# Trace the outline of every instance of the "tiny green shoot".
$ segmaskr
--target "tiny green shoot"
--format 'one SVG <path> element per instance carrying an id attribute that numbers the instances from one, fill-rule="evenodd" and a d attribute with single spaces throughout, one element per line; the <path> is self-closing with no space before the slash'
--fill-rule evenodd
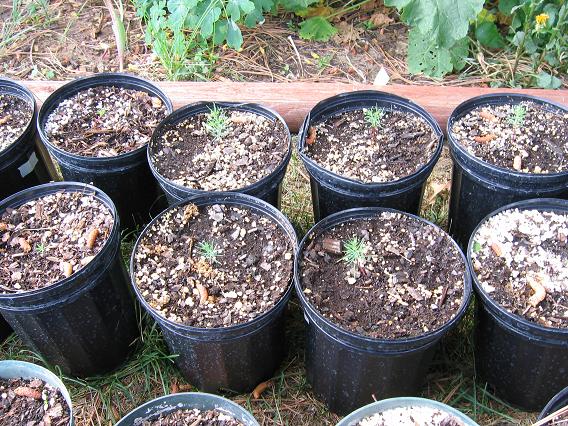
<path id="1" fill-rule="evenodd" d="M 480 243 L 476 241 L 474 241 L 472 248 L 472 249 L 474 253 L 478 253 L 481 249 L 482 247 Z"/>
<path id="2" fill-rule="evenodd" d="M 105 115 L 107 111 L 105 108 L 102 108 L 97 111 L 97 114 L 101 117 Z"/>
<path id="3" fill-rule="evenodd" d="M 365 120 L 371 127 L 376 128 L 381 127 L 381 122 L 385 115 L 384 108 L 380 108 L 376 106 L 369 108 L 364 111 L 364 116 Z"/>
<path id="4" fill-rule="evenodd" d="M 216 139 L 222 138 L 227 132 L 229 123 L 229 119 L 224 110 L 214 105 L 213 108 L 210 108 L 210 112 L 206 115 L 206 121 L 204 125 L 208 133 Z"/>
<path id="5" fill-rule="evenodd" d="M 523 125 L 526 115 L 526 109 L 523 105 L 519 104 L 513 108 L 512 114 L 509 116 L 508 120 L 509 124 L 510 124 L 515 127 L 519 127 Z"/>
<path id="6" fill-rule="evenodd" d="M 342 259 L 346 262 L 355 266 L 360 266 L 365 259 L 365 245 L 362 239 L 360 239 L 355 236 L 344 243 L 344 255 Z"/>
<path id="7" fill-rule="evenodd" d="M 198 243 L 197 247 L 200 255 L 204 258 L 211 263 L 219 263 L 217 259 L 220 255 L 220 250 L 211 242 L 205 241 L 201 241 L 203 242 Z"/>
<path id="8" fill-rule="evenodd" d="M 36 243 L 35 247 L 35 251 L 40 254 L 43 254 L 44 250 L 45 252 L 45 248 L 44 244 Z"/>

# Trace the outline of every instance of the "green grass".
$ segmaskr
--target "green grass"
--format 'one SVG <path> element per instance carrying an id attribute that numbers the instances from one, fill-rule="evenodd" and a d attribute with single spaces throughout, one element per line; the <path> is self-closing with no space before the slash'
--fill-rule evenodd
<path id="1" fill-rule="evenodd" d="M 149 318 L 140 315 L 141 337 L 131 358 L 119 370 L 107 375 L 83 380 L 63 377 L 74 402 L 78 426 L 89 425 L 112 425 L 121 417 L 137 406 L 149 400 L 176 390 L 194 390 L 178 372 L 159 331 Z M 500 401 L 486 388 L 485 384 L 475 380 L 475 368 L 473 360 L 473 318 L 474 306 L 470 306 L 466 315 L 457 327 L 446 336 L 435 355 L 421 396 L 445 402 L 466 413 L 482 425 L 502 425 L 507 424 L 530 425 L 537 416 L 515 410 Z M 288 321 L 286 331 L 289 353 L 260 399 L 256 400 L 249 394 L 223 393 L 228 397 L 250 410 L 262 425 L 306 425 L 323 426 L 336 424 L 339 417 L 329 411 L 312 393 L 306 377 L 304 363 L 304 319 L 297 299 L 293 296 L 287 309 Z M 285 179 L 282 204 L 284 213 L 289 217 L 301 238 L 313 223 L 308 177 L 295 153 Z M 0 345 L 0 359 L 21 359 L 43 364 L 42 360 L 24 347 L 17 337 L 13 336 Z M 447 219 L 447 196 L 438 196 L 432 206 L 423 206 L 423 215 L 442 225 Z M 136 233 L 124 236 L 122 251 L 126 265 L 134 244 Z"/>

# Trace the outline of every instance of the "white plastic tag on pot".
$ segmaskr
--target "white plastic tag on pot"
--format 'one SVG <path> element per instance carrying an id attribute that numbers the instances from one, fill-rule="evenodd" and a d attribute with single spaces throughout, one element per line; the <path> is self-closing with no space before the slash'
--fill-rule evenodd
<path id="1" fill-rule="evenodd" d="M 23 177 L 25 177 L 33 171 L 35 167 L 38 162 L 38 159 L 35 152 L 33 152 L 26 163 L 22 164 L 18 169 L 23 179 Z"/>

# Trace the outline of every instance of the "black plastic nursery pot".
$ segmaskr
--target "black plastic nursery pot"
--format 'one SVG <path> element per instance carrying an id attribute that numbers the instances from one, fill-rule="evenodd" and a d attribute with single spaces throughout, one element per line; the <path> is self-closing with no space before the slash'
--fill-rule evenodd
<path id="1" fill-rule="evenodd" d="M 219 204 L 244 207 L 269 218 L 278 224 L 296 248 L 297 240 L 293 227 L 283 214 L 271 205 L 250 195 L 235 193 L 214 192 L 194 197 L 176 204 L 163 212 L 152 221 L 141 234 L 134 247 L 130 267 L 132 284 L 139 301 L 159 325 L 171 353 L 177 355 L 174 361 L 187 380 L 201 391 L 214 392 L 221 388 L 241 392 L 249 392 L 261 382 L 270 378 L 278 367 L 286 353 L 286 346 L 284 330 L 285 310 L 292 291 L 291 284 L 280 300 L 268 311 L 245 323 L 219 328 L 202 328 L 189 326 L 171 321 L 158 314 L 148 303 L 141 294 L 135 282 L 134 269 L 134 256 L 141 241 L 154 222 L 173 208 L 190 203 L 200 206 Z"/>
<path id="2" fill-rule="evenodd" d="M 339 327 L 321 315 L 307 299 L 302 290 L 301 279 L 300 258 L 311 236 L 342 223 L 372 217 L 384 211 L 398 212 L 392 209 L 373 207 L 346 210 L 330 215 L 316 224 L 306 235 L 300 243 L 295 261 L 294 277 L 296 292 L 300 300 L 307 325 L 306 348 L 306 363 L 307 377 L 317 397 L 324 401 L 332 412 L 344 415 L 375 400 L 419 394 L 437 344 L 445 334 L 457 324 L 465 313 L 472 293 L 470 274 L 466 267 L 464 282 L 464 297 L 460 307 L 454 318 L 438 329 L 417 337 L 398 339 L 378 339 L 356 334 Z M 431 223 L 414 215 L 407 214 L 421 221 Z M 462 253 L 464 264 L 466 260 Z"/>
<path id="3" fill-rule="evenodd" d="M 251 414 L 239 405 L 227 399 L 220 396 L 211 394 L 194 392 L 172 394 L 157 398 L 140 406 L 128 414 L 119 421 L 116 426 L 141 426 L 145 420 L 152 419 L 161 414 L 165 415 L 172 412 L 181 409 L 198 409 L 202 411 L 211 410 L 215 410 L 221 412 L 230 416 L 247 426 L 258 426 L 259 424 Z"/>
<path id="4" fill-rule="evenodd" d="M 486 216 L 474 230 L 467 249 L 468 265 L 472 272 L 474 288 L 478 299 L 476 314 L 475 347 L 476 368 L 479 376 L 493 387 L 497 395 L 509 403 L 528 411 L 539 411 L 557 392 L 568 385 L 568 329 L 544 327 L 507 311 L 488 296 L 481 286 L 473 270 L 471 255 L 475 235 L 480 226 L 489 218 L 505 210 L 512 209 L 536 209 L 544 211 L 568 212 L 568 201 L 555 199 L 533 199 L 507 205 Z"/>
<path id="5" fill-rule="evenodd" d="M 524 173 L 496 166 L 481 160 L 472 155 L 454 138 L 451 130 L 454 123 L 474 108 L 487 105 L 517 104 L 524 101 L 530 101 L 554 110 L 560 110 L 568 115 L 568 109 L 561 105 L 533 96 L 518 94 L 494 94 L 478 96 L 463 102 L 453 111 L 448 120 L 447 133 L 451 156 L 454 161 L 449 216 L 449 232 L 464 249 L 474 229 L 485 216 L 502 206 L 518 201 L 533 198 L 568 198 L 568 172 L 544 174 Z"/>
<path id="6" fill-rule="evenodd" d="M 188 198 L 209 192 L 176 184 L 159 173 L 152 160 L 152 151 L 157 139 L 172 126 L 188 118 L 196 115 L 210 112 L 213 107 L 254 113 L 265 117 L 273 121 L 279 120 L 286 130 L 288 141 L 288 150 L 282 161 L 271 173 L 252 185 L 232 190 L 230 191 L 251 195 L 265 201 L 279 209 L 281 202 L 282 183 L 291 155 L 291 138 L 288 126 L 284 120 L 277 112 L 263 106 L 251 103 L 219 102 L 199 102 L 184 106 L 170 114 L 159 124 L 154 133 L 148 149 L 148 159 L 152 172 L 165 193 L 170 206 Z"/>
<path id="7" fill-rule="evenodd" d="M 568 386 L 555 395 L 548 403 L 544 408 L 540 414 L 537 420 L 541 420 L 550 415 L 554 413 L 558 410 L 564 407 L 568 406 Z"/>
<path id="8" fill-rule="evenodd" d="M 146 224 L 151 219 L 151 213 L 157 213 L 162 210 L 159 205 L 162 193 L 150 170 L 147 159 L 147 145 L 130 152 L 113 157 L 91 157 L 81 156 L 64 151 L 50 141 L 45 131 L 45 126 L 49 116 L 60 103 L 82 91 L 99 86 L 112 86 L 141 91 L 159 97 L 170 113 L 173 109 L 171 101 L 156 85 L 149 81 L 136 76 L 120 73 L 101 73 L 92 76 L 73 80 L 53 92 L 42 105 L 37 122 L 38 131 L 42 141 L 59 165 L 64 180 L 89 183 L 103 190 L 114 201 L 124 229 L 129 229 Z"/>
<path id="9" fill-rule="evenodd" d="M 109 197 L 100 190 L 90 185 L 72 182 L 61 182 L 42 185 L 18 193 L 0 202 L 0 212 L 17 207 L 31 200 L 60 191 L 69 191 L 95 194 L 97 199 L 110 209 L 115 220 L 111 233 L 101 251 L 84 267 L 69 277 L 44 288 L 15 294 L 0 294 L 0 312 L 25 344 L 42 357 L 51 366 L 60 368 L 65 374 L 84 377 L 107 372 L 122 363 L 133 348 L 133 343 L 139 335 L 134 302 L 128 285 L 126 272 L 120 251 L 120 222 L 114 205 Z"/>
<path id="10" fill-rule="evenodd" d="M 36 102 L 32 93 L 25 87 L 9 79 L 0 78 L 0 94 L 6 94 L 15 96 L 26 101 L 32 108 L 33 112 L 32 117 L 23 133 L 10 145 L 5 149 L 0 152 L 0 200 L 1 200 L 21 190 L 43 183 L 50 182 L 50 176 L 38 149 L 35 144 L 37 108 Z"/>
<path id="11" fill-rule="evenodd" d="M 310 176 L 310 180 L 315 222 L 333 213 L 352 208 L 374 206 L 392 208 L 410 213 L 417 214 L 419 210 L 427 178 L 430 174 L 442 151 L 443 133 L 435 119 L 424 109 L 406 98 L 379 91 L 357 91 L 337 95 L 319 102 L 310 112 L 304 121 L 300 130 L 297 148 L 302 161 Z M 358 110 L 375 106 L 403 111 L 419 115 L 429 123 L 438 137 L 436 150 L 428 162 L 413 174 L 394 181 L 381 183 L 365 183 L 344 177 L 323 168 L 305 154 L 306 141 L 310 127 L 314 124 L 325 120 L 335 115 L 348 111 Z"/>
<path id="12" fill-rule="evenodd" d="M 20 378 L 27 379 L 39 379 L 52 386 L 58 389 L 61 393 L 66 402 L 70 412 L 70 418 L 67 424 L 69 426 L 73 426 L 75 422 L 73 417 L 72 404 L 71 398 L 67 389 L 60 379 L 53 373 L 47 369 L 38 365 L 24 361 L 8 360 L 0 361 L 0 378 L 5 379 L 16 379 Z"/>

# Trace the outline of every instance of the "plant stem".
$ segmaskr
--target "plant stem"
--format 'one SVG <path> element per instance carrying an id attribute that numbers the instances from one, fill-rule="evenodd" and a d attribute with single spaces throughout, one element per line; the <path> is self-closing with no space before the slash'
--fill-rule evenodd
<path id="1" fill-rule="evenodd" d="M 534 3 L 531 1 L 529 9 L 529 12 L 525 18 L 523 30 L 524 35 L 517 48 L 515 57 L 515 61 L 512 70 L 512 82 L 514 86 L 516 79 L 516 74 L 519 62 L 521 57 L 524 52 L 525 43 L 528 33 L 532 19 L 532 15 L 534 14 Z"/>

